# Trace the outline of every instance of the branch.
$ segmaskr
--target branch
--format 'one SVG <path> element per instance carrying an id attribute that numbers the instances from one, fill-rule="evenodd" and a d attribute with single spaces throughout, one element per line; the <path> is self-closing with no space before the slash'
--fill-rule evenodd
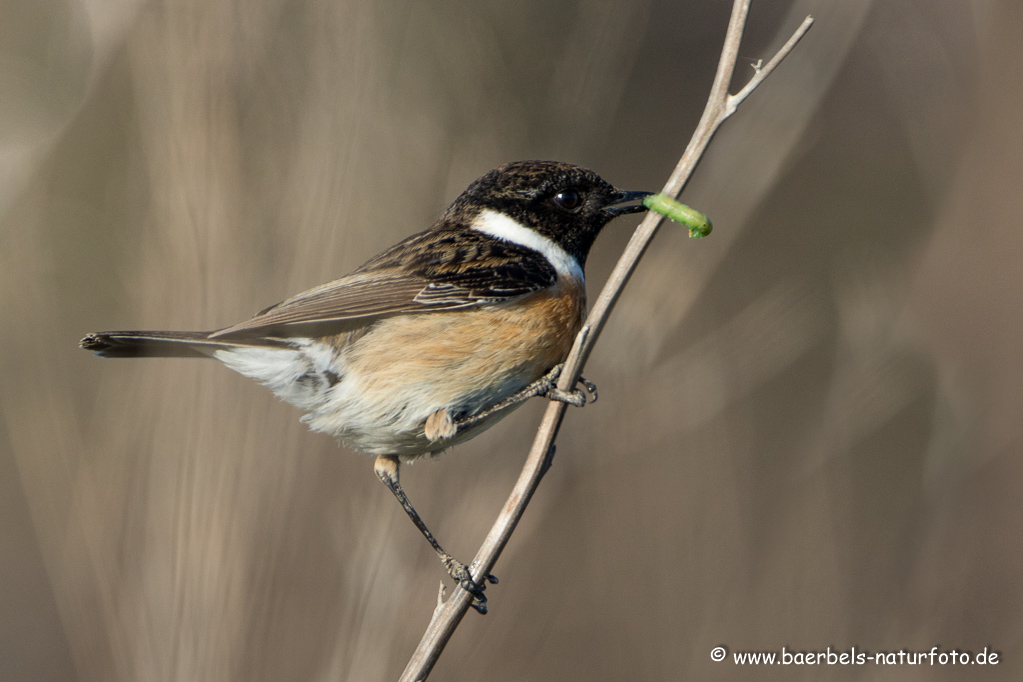
<path id="1" fill-rule="evenodd" d="M 706 108 L 686 150 L 661 193 L 674 197 L 680 194 L 716 131 L 738 106 L 777 66 L 792 51 L 814 20 L 809 16 L 775 56 L 757 72 L 747 85 L 734 96 L 728 93 L 751 0 L 735 0 L 717 71 Z M 522 471 L 505 505 L 478 552 L 470 568 L 477 583 L 490 572 L 509 539 L 546 470 L 554 450 L 554 443 L 566 410 L 565 403 L 550 401 Z M 664 216 L 650 211 L 638 227 L 596 301 L 566 361 L 559 380 L 559 389 L 568 390 L 575 386 L 585 363 L 613 307 L 663 220 Z M 420 643 L 400 678 L 400 682 L 418 682 L 426 679 L 444 647 L 470 606 L 473 596 L 460 587 L 456 587 L 450 599 L 438 605 Z"/>

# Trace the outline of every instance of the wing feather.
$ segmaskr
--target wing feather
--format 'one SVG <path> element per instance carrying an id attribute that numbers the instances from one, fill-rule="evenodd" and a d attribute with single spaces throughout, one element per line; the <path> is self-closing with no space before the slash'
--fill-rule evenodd
<path id="1" fill-rule="evenodd" d="M 469 229 L 436 229 L 415 235 L 371 260 L 350 275 L 304 292 L 262 311 L 249 320 L 217 332 L 210 337 L 279 336 L 337 333 L 358 329 L 384 317 L 508 303 L 554 285 L 558 273 L 543 255 L 528 248 Z"/>

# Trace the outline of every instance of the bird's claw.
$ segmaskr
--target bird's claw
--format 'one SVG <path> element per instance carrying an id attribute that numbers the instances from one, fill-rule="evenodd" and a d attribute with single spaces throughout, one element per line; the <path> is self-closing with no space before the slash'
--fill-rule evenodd
<path id="1" fill-rule="evenodd" d="M 598 399 L 598 393 L 597 386 L 595 383 L 588 380 L 584 377 L 580 376 L 579 381 L 583 386 L 588 396 L 587 403 L 595 403 Z"/>
<path id="2" fill-rule="evenodd" d="M 475 582 L 468 566 L 449 556 L 444 562 L 450 576 L 465 590 L 473 596 L 473 601 L 471 605 L 480 615 L 488 613 L 487 599 L 484 593 L 487 583 L 494 584 L 498 583 L 497 577 L 487 573 L 479 583 Z"/>
<path id="3" fill-rule="evenodd" d="M 570 391 L 560 389 L 555 384 L 564 366 L 560 365 L 553 369 L 548 375 L 550 386 L 545 394 L 548 399 L 566 403 L 577 407 L 581 407 L 589 403 L 595 403 L 599 397 L 596 384 L 580 376 L 576 383 L 582 384 L 583 389 L 576 388 Z"/>

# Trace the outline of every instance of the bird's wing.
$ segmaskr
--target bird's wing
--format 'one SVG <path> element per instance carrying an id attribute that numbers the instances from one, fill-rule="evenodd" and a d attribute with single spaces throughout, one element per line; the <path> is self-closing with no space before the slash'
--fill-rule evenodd
<path id="1" fill-rule="evenodd" d="M 412 236 L 371 260 L 350 275 L 307 291 L 262 311 L 249 320 L 214 333 L 211 337 L 277 336 L 281 337 L 336 333 L 357 329 L 387 316 L 459 309 L 510 302 L 555 285 L 557 271 L 542 254 L 516 244 L 499 240 L 474 230 L 437 229 Z"/>

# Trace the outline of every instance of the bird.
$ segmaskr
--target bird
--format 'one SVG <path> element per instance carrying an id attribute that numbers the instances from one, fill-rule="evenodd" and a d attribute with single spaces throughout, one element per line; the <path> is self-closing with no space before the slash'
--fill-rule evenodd
<path id="1" fill-rule="evenodd" d="M 651 192 L 619 190 L 590 169 L 555 161 L 519 161 L 500 166 L 471 183 L 430 228 L 411 236 L 374 257 L 348 275 L 286 299 L 237 324 L 212 331 L 118 331 L 89 333 L 79 345 L 101 357 L 188 357 L 217 359 L 229 368 L 270 388 L 278 397 L 306 412 L 302 419 L 314 431 L 329 434 L 356 451 L 375 456 L 374 470 L 439 556 L 450 577 L 473 594 L 473 608 L 486 614 L 485 584 L 497 579 L 488 575 L 475 582 L 467 566 L 446 552 L 428 529 L 399 484 L 400 464 L 436 454 L 485 430 L 531 397 L 540 396 L 580 406 L 596 396 L 596 387 L 582 379 L 584 389 L 557 389 L 557 377 L 586 315 L 585 265 L 591 246 L 605 225 L 618 216 L 646 210 L 641 200 Z"/>

